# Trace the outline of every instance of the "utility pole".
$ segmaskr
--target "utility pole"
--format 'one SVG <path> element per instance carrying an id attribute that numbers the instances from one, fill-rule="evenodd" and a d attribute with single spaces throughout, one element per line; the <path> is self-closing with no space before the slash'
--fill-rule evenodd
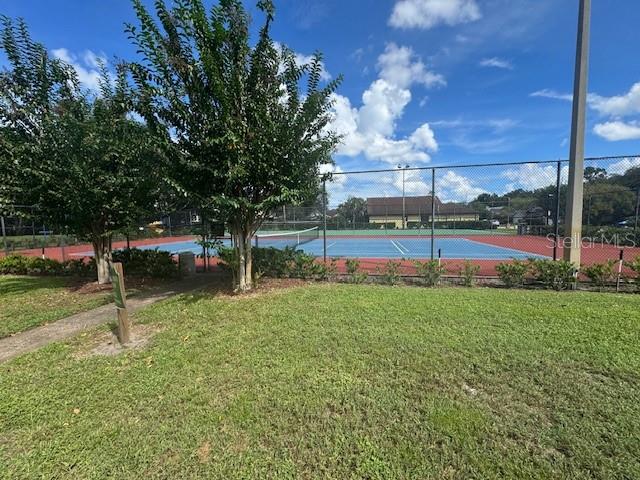
<path id="1" fill-rule="evenodd" d="M 398 169 L 402 169 L 402 227 L 404 231 L 406 228 L 406 210 L 405 189 L 405 175 L 406 169 L 410 168 L 410 166 L 409 165 L 401 166 L 403 165 L 398 165 Z"/>
<path id="2" fill-rule="evenodd" d="M 565 221 L 565 236 L 570 236 L 570 241 L 565 242 L 564 259 L 578 266 L 581 259 L 581 248 L 584 178 L 584 148 L 588 75 L 590 28 L 591 0 L 580 0 L 575 72 L 571 135 L 568 192 Z"/>

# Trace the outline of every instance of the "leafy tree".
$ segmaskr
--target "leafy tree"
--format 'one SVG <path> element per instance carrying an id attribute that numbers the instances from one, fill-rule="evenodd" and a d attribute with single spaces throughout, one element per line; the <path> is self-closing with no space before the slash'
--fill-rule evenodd
<path id="1" fill-rule="evenodd" d="M 583 212 L 584 218 L 583 220 L 585 225 L 595 225 L 599 226 L 608 225 L 613 225 L 629 217 L 633 214 L 635 207 L 636 195 L 627 187 L 620 185 L 605 183 L 586 184 L 584 193 L 585 207 Z"/>
<path id="2" fill-rule="evenodd" d="M 368 222 L 368 213 L 366 200 L 358 197 L 349 197 L 348 199 L 337 207 L 337 215 L 342 221 L 348 224 L 354 225 L 358 223 L 364 223 Z"/>
<path id="3" fill-rule="evenodd" d="M 288 204 L 298 204 L 317 193 L 318 177 L 321 165 L 329 163 L 339 138 L 327 129 L 330 119 L 331 95 L 340 83 L 340 77 L 321 87 L 322 57 L 316 53 L 309 65 L 298 65 L 292 52 L 286 48 L 276 46 L 270 36 L 275 9 L 271 0 L 260 0 L 257 6 L 266 15 L 254 47 L 250 45 L 249 18 L 240 0 L 221 0 L 208 13 L 201 0 L 176 0 L 174 8 L 168 9 L 163 0 L 154 2 L 157 21 L 139 0 L 133 0 L 139 26 L 127 25 L 127 31 L 144 60 L 131 66 L 140 94 L 139 111 L 162 137 L 172 160 L 172 181 L 226 223 L 232 234 L 238 262 L 236 288 L 242 291 L 252 288 L 251 238 L 266 217 L 278 207 Z M 306 91 L 301 93 L 301 84 L 306 75 Z"/>
<path id="4" fill-rule="evenodd" d="M 594 182 L 599 180 L 603 180 L 607 179 L 607 173 L 604 168 L 588 166 L 584 170 L 584 179 L 589 183 Z"/>
<path id="5" fill-rule="evenodd" d="M 5 143 L 13 146 L 9 168 L 2 171 L 10 178 L 4 195 L 12 200 L 29 201 L 53 226 L 91 241 L 98 269 L 98 282 L 108 284 L 113 233 L 129 225 L 132 220 L 153 206 L 159 184 L 158 152 L 147 126 L 129 119 L 131 91 L 126 78 L 126 68 L 119 66 L 115 83 L 103 65 L 102 70 L 101 91 L 99 96 L 81 90 L 73 67 L 48 57 L 46 48 L 31 39 L 23 22 L 14 27 L 10 20 L 5 19 L 2 33 L 3 45 L 11 67 L 1 75 L 0 105 Z"/>

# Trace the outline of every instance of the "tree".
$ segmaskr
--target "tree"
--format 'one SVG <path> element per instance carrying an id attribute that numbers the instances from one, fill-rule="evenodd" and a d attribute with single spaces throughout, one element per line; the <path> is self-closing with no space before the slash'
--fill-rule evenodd
<path id="1" fill-rule="evenodd" d="M 127 25 L 127 31 L 144 60 L 131 66 L 140 94 L 139 112 L 164 139 L 164 144 L 172 159 L 172 181 L 218 218 L 225 221 L 232 234 L 236 257 L 236 289 L 244 291 L 252 288 L 251 238 L 266 217 L 277 208 L 287 204 L 298 204 L 316 193 L 321 165 L 329 163 L 339 138 L 327 128 L 330 121 L 331 96 L 340 82 L 340 77 L 321 87 L 322 57 L 316 53 L 309 65 L 298 65 L 292 52 L 285 47 L 277 47 L 269 35 L 275 9 L 271 0 L 260 0 L 257 6 L 266 15 L 254 47 L 250 46 L 249 19 L 240 0 L 222 0 L 207 13 L 201 0 L 176 0 L 174 9 L 169 10 L 163 0 L 155 1 L 155 11 L 159 24 L 139 0 L 133 0 L 140 26 Z M 301 93 L 301 82 L 306 75 L 306 92 Z"/>
<path id="2" fill-rule="evenodd" d="M 11 175 L 7 196 L 30 202 L 53 226 L 92 242 L 100 283 L 109 283 L 112 242 L 112 235 L 127 226 L 137 217 L 152 207 L 160 184 L 158 173 L 160 169 L 158 151 L 147 127 L 130 119 L 131 95 L 124 66 L 118 66 L 115 82 L 103 65 L 100 96 L 81 90 L 74 70 L 63 62 L 49 59 L 43 46 L 31 40 L 23 23 L 14 28 L 10 21 L 5 21 L 2 37 L 11 68 L 1 76 L 4 88 L 0 95 L 3 120 L 9 132 L 7 144 L 15 145 L 11 159 L 20 171 Z"/>
<path id="3" fill-rule="evenodd" d="M 364 223 L 368 222 L 368 213 L 366 200 L 358 197 L 349 197 L 348 199 L 337 207 L 337 215 L 341 221 L 342 221 L 353 226 L 358 223 Z"/>
<path id="4" fill-rule="evenodd" d="M 591 183 L 600 180 L 607 180 L 607 172 L 604 168 L 588 166 L 584 170 L 584 178 L 586 182 Z"/>

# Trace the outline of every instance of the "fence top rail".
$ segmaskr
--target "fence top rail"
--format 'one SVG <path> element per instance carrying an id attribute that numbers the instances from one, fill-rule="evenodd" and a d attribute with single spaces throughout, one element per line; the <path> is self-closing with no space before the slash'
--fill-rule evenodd
<path id="1" fill-rule="evenodd" d="M 506 166 L 534 164 L 548 164 L 567 163 L 569 159 L 559 159 L 555 160 L 537 160 L 510 162 L 501 162 L 485 163 L 465 164 L 443 165 L 404 168 L 402 169 L 396 168 L 364 170 L 337 172 L 333 172 L 329 175 L 334 176 L 356 174 L 395 172 L 403 170 L 406 171 L 422 171 L 464 168 L 485 167 Z M 620 160 L 630 158 L 640 158 L 640 154 L 632 155 L 603 156 L 599 157 L 586 157 L 584 161 Z"/>

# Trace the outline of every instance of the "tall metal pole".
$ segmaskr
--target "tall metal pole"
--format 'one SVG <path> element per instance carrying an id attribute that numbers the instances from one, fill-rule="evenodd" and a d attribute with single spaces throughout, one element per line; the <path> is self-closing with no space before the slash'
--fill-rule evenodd
<path id="1" fill-rule="evenodd" d="M 402 173 L 402 177 L 403 191 L 402 196 L 403 194 L 403 216 L 402 220 L 403 230 L 406 230 L 406 215 L 405 194 L 405 170 L 403 167 Z"/>
<path id="2" fill-rule="evenodd" d="M 323 180 L 323 259 L 326 264 L 327 258 L 327 197 L 326 184 L 326 180 Z"/>
<path id="3" fill-rule="evenodd" d="M 554 220 L 554 245 L 553 260 L 556 261 L 558 257 L 558 244 L 560 237 L 560 204 L 561 182 L 561 162 L 558 160 L 557 165 L 556 196 Z"/>
<path id="4" fill-rule="evenodd" d="M 431 253 L 430 251 L 431 260 L 434 260 L 435 256 L 435 215 L 436 211 L 435 202 L 435 177 L 436 171 L 434 167 L 432 170 L 432 181 L 431 202 L 432 200 L 431 209 Z"/>
<path id="5" fill-rule="evenodd" d="M 570 241 L 565 242 L 564 259 L 576 265 L 580 265 L 581 252 L 583 197 L 584 157 L 584 147 L 589 54 L 591 0 L 580 0 L 574 87 L 569 173 L 569 183 L 565 222 L 565 236 L 570 236 Z"/>
<path id="6" fill-rule="evenodd" d="M 5 250 L 5 254 L 8 255 L 9 253 L 7 240 L 6 236 L 6 232 L 4 216 L 0 216 L 0 225 L 2 234 L 4 250 Z"/>
<path id="7" fill-rule="evenodd" d="M 635 214 L 634 233 L 637 238 L 639 232 L 638 230 L 640 226 L 639 224 L 640 210 L 640 187 L 638 187 L 637 192 Z"/>

